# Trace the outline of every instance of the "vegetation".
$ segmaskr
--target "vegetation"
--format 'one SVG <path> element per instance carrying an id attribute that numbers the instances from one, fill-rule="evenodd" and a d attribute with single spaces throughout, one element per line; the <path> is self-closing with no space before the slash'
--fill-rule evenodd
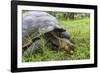
<path id="1" fill-rule="evenodd" d="M 85 14 L 84 12 L 84 16 L 80 16 L 83 14 L 79 13 L 80 14 L 76 13 L 72 13 L 72 16 L 71 13 L 65 13 L 67 14 L 61 13 L 54 13 L 48 12 L 57 18 L 60 24 L 60 26 L 70 33 L 71 37 L 70 39 L 75 45 L 76 46 L 73 54 L 70 54 L 66 52 L 61 50 L 55 51 L 45 46 L 44 47 L 45 41 L 44 42 L 42 37 L 41 41 L 42 39 L 42 43 L 44 43 L 42 47 L 43 47 L 42 50 L 44 52 L 32 55 L 23 55 L 22 60 L 24 62 L 26 62 L 35 61 L 33 62 L 38 61 L 50 61 L 54 60 L 52 61 L 57 60 L 76 60 L 89 59 L 90 57 L 90 21 L 89 14 Z"/>

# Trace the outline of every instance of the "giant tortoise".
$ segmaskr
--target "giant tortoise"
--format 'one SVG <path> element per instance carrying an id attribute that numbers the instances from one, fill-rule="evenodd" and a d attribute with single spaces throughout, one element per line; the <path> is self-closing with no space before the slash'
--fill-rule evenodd
<path id="1" fill-rule="evenodd" d="M 23 53 L 28 54 L 34 54 L 36 52 L 41 52 L 43 47 L 43 40 L 45 41 L 45 45 L 44 46 L 50 47 L 52 49 L 57 49 L 55 50 L 59 49 L 57 48 L 64 49 L 66 52 L 68 49 L 71 50 L 74 48 L 74 45 L 69 41 L 70 37 L 69 33 L 64 29 L 59 26 L 59 23 L 55 17 L 46 12 L 40 11 L 26 11 L 28 12 L 24 12 L 22 18 L 22 45 Z M 42 41 L 41 39 L 42 36 Z"/>

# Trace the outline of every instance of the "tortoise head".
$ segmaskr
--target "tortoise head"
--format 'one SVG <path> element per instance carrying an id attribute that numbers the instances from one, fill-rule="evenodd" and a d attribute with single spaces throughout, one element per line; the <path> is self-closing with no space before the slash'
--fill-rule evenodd
<path id="1" fill-rule="evenodd" d="M 69 40 L 65 38 L 61 38 L 59 41 L 59 45 L 61 49 L 62 48 L 65 50 L 71 52 L 69 53 L 73 53 L 75 46 L 74 44 L 69 41 Z"/>
<path id="2" fill-rule="evenodd" d="M 60 30 L 54 30 L 48 33 L 47 36 L 48 34 L 48 40 L 49 38 L 50 42 L 52 42 L 53 45 L 57 46 L 57 48 L 60 48 L 65 50 L 66 51 L 70 51 L 72 53 L 75 47 L 75 45 L 74 44 L 70 42 L 70 35 L 65 31 L 63 29 L 63 32 L 61 28 Z"/>

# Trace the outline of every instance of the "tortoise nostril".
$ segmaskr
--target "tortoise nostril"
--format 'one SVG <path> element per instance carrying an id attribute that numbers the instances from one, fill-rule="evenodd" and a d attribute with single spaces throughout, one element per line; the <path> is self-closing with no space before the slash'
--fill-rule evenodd
<path id="1" fill-rule="evenodd" d="M 71 50 L 72 49 L 75 48 L 75 45 L 71 44 L 73 45 L 70 45 Z"/>

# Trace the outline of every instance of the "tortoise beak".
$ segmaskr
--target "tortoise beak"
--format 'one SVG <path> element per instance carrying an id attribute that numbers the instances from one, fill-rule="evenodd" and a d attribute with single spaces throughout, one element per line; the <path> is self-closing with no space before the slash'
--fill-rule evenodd
<path id="1" fill-rule="evenodd" d="M 71 45 L 70 46 L 71 49 L 75 48 L 75 45 L 73 44 Z"/>
<path id="2" fill-rule="evenodd" d="M 75 46 L 75 45 L 71 43 L 68 39 L 64 38 L 62 38 L 61 41 L 60 47 L 61 45 L 63 49 L 64 48 L 66 50 L 74 50 Z"/>

